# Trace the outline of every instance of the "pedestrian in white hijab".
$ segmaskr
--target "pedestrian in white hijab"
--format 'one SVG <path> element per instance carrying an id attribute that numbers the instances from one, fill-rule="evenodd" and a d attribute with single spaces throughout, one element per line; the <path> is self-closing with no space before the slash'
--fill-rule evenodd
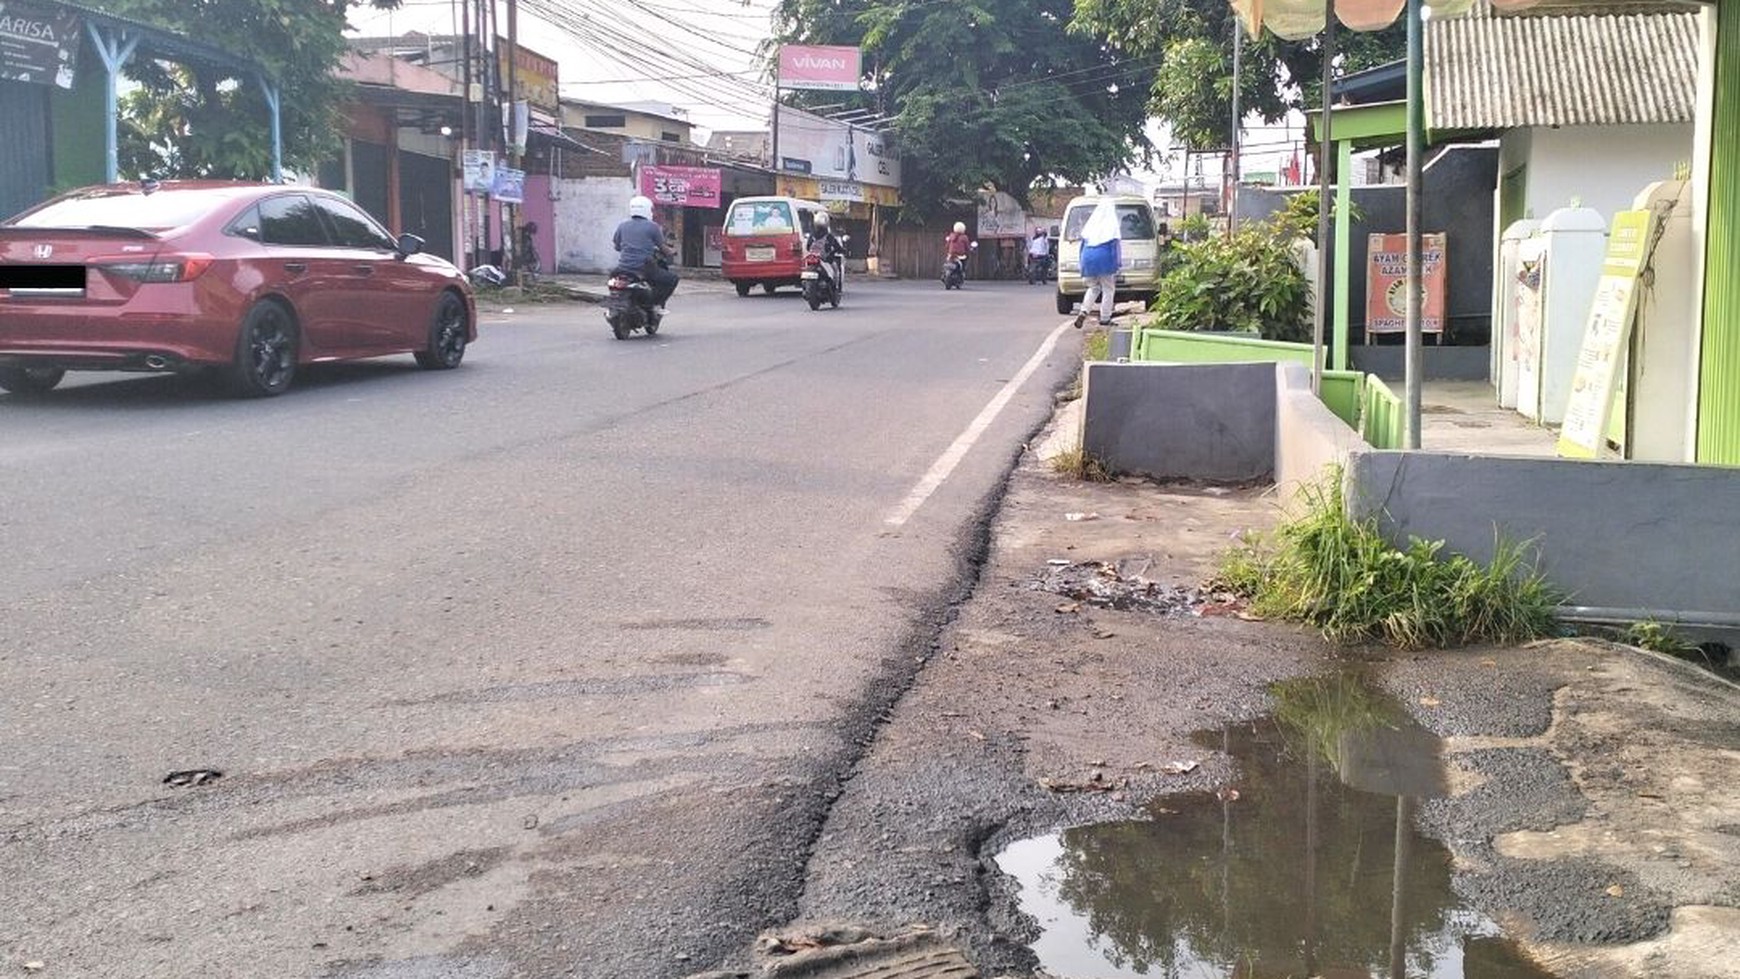
<path id="1" fill-rule="evenodd" d="M 1113 316 L 1117 274 L 1120 264 L 1121 223 L 1115 203 L 1109 199 L 1101 199 L 1082 228 L 1081 237 L 1082 243 L 1080 259 L 1081 272 L 1087 287 L 1080 310 L 1074 321 L 1075 327 L 1080 328 L 1097 299 L 1100 309 L 1098 320 L 1101 325 L 1110 325 Z"/>

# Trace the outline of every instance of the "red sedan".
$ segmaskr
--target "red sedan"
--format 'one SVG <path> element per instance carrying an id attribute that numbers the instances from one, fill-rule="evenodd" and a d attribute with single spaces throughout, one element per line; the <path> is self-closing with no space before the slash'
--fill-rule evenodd
<path id="1" fill-rule="evenodd" d="M 457 368 L 476 333 L 475 302 L 465 276 L 447 260 L 421 253 L 422 240 L 414 235 L 391 236 L 368 214 L 338 194 L 308 187 L 217 182 L 150 182 L 87 187 L 57 197 L 0 223 L 0 390 L 42 394 L 57 385 L 68 370 L 173 372 L 219 368 L 239 395 L 268 397 L 288 389 L 300 364 L 409 353 L 426 369 Z"/>

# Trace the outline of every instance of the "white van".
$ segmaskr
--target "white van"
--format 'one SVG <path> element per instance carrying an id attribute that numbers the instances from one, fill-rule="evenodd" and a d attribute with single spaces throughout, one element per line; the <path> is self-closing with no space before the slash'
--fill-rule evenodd
<path id="1" fill-rule="evenodd" d="M 1087 195 L 1073 198 L 1066 207 L 1059 241 L 1056 309 L 1059 314 L 1067 314 L 1082 300 L 1086 289 L 1080 270 L 1081 230 L 1100 201 L 1110 198 L 1116 206 L 1120 224 L 1120 268 L 1117 278 L 1116 301 L 1139 299 L 1145 304 L 1151 302 L 1157 292 L 1160 280 L 1159 265 L 1161 247 L 1158 228 L 1151 204 L 1143 197 L 1135 195 Z"/>

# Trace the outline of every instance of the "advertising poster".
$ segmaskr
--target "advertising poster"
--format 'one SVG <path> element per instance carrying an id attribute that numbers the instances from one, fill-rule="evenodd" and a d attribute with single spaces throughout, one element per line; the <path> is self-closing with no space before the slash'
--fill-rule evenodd
<path id="1" fill-rule="evenodd" d="M 1368 240 L 1367 312 L 1365 328 L 1367 335 L 1404 332 L 1406 328 L 1407 235 L 1402 234 L 1371 234 Z M 1423 234 L 1421 259 L 1424 291 L 1421 315 L 1421 332 L 1441 335 L 1445 327 L 1445 309 L 1447 268 L 1445 234 Z"/>
<path id="2" fill-rule="evenodd" d="M 716 168 L 659 165 L 642 167 L 639 176 L 641 194 L 662 205 L 716 208 L 721 206 L 722 171 Z"/>
<path id="3" fill-rule="evenodd" d="M 1636 306 L 1638 280 L 1648 260 L 1654 223 L 1652 211 L 1622 211 L 1615 215 L 1599 280 L 1573 376 L 1572 387 L 1557 447 L 1561 457 L 1596 458 L 1601 454 L 1607 422 L 1630 334 Z"/>
<path id="4" fill-rule="evenodd" d="M 473 193 L 488 193 L 492 191 L 495 180 L 495 154 L 491 150 L 468 149 L 463 152 L 462 163 L 462 181 L 464 190 Z"/>
<path id="5" fill-rule="evenodd" d="M 525 174 L 523 170 L 506 167 L 496 167 L 494 175 L 494 182 L 491 194 L 498 202 L 514 204 L 522 203 L 524 199 L 524 182 Z"/>

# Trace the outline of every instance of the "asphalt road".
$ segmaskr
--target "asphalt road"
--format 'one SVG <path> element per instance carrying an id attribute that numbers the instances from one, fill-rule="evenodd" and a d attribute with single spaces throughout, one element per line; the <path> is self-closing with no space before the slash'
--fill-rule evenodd
<path id="1" fill-rule="evenodd" d="M 77 376 L 42 402 L 0 396 L 0 911 L 0 963 L 50 976 L 667 977 L 705 969 L 793 914 L 815 833 L 880 715 L 907 682 L 969 575 L 1003 477 L 1076 364 L 1077 342 L 1039 286 L 981 283 L 947 294 L 934 283 L 855 283 L 842 309 L 811 312 L 794 296 L 737 298 L 718 283 L 684 286 L 659 337 L 614 341 L 595 306 L 532 306 L 484 315 L 481 337 L 458 372 L 422 373 L 406 358 L 313 369 L 277 400 L 232 402 L 176 378 Z M 170 771 L 221 770 L 205 785 L 166 786 Z"/>

